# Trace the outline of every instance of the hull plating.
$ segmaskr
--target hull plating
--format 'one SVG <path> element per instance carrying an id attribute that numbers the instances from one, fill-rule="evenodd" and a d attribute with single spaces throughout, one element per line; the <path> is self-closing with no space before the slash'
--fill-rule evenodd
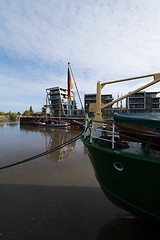
<path id="1" fill-rule="evenodd" d="M 159 157 L 152 156 L 144 154 L 143 152 L 139 153 L 134 153 L 134 151 L 126 150 L 114 150 L 107 148 L 102 147 L 95 143 L 90 144 L 88 139 L 82 138 L 83 143 L 87 148 L 90 159 L 92 164 L 95 171 L 96 176 L 103 191 L 108 198 L 117 205 L 122 208 L 134 214 L 139 216 L 152 218 L 160 220 L 160 181 L 159 174 L 160 166 Z"/>

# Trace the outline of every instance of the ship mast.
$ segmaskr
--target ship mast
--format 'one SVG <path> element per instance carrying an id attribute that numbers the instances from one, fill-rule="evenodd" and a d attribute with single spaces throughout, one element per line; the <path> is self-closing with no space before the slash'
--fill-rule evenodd
<path id="1" fill-rule="evenodd" d="M 48 94 L 46 89 L 46 105 L 45 118 L 46 123 L 47 121 L 47 98 Z"/>
<path id="2" fill-rule="evenodd" d="M 81 104 L 82 110 L 84 113 L 84 108 L 82 102 L 78 89 L 74 76 L 72 70 L 70 63 L 71 62 L 68 62 L 68 66 L 71 72 L 72 76 L 76 89 L 79 99 L 79 100 Z"/>

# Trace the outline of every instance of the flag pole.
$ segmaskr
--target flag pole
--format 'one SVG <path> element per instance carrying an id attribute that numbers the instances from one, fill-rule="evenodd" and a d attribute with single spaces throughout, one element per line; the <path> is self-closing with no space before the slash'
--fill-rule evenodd
<path id="1" fill-rule="evenodd" d="M 48 94 L 46 89 L 46 105 L 45 118 L 46 123 L 47 121 L 47 96 Z"/>
<path id="2" fill-rule="evenodd" d="M 82 103 L 80 95 L 78 89 L 74 76 L 70 65 L 70 62 L 68 62 L 68 66 L 71 72 L 74 83 L 76 88 L 79 99 L 81 104 L 82 110 L 84 112 L 83 104 Z"/>

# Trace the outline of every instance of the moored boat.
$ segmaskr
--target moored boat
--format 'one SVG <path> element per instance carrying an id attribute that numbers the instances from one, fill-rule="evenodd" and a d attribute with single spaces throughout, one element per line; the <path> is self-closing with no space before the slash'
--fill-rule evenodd
<path id="1" fill-rule="evenodd" d="M 40 122 L 36 122 L 36 125 L 40 127 L 44 127 L 57 128 L 69 128 L 70 126 L 69 122 L 55 120 L 55 121 Z"/>
<path id="2" fill-rule="evenodd" d="M 84 135 L 81 139 L 87 149 L 93 168 L 94 168 L 96 177 L 105 195 L 114 203 L 118 206 L 138 216 L 160 219 L 160 209 L 159 205 L 160 199 L 160 182 L 159 178 L 160 166 L 160 152 L 151 149 L 150 152 L 145 152 L 140 142 L 124 142 L 120 140 L 118 133 L 105 131 L 104 128 L 100 127 L 98 129 L 93 127 L 94 124 L 89 122 L 88 125 L 88 129 L 85 129 Z"/>
<path id="3" fill-rule="evenodd" d="M 73 121 L 72 120 L 70 125 L 71 129 L 77 129 L 75 130 L 79 129 L 83 129 L 84 125 L 84 122 L 81 122 L 74 120 Z"/>
<path id="4" fill-rule="evenodd" d="M 159 177 L 160 171 L 160 152 L 159 148 L 152 148 L 152 142 L 138 139 L 135 141 L 129 141 L 125 142 L 120 137 L 119 132 L 115 132 L 120 129 L 113 123 L 110 131 L 107 131 L 107 123 L 102 120 L 101 110 L 132 94 L 139 91 L 160 81 L 160 74 L 152 74 L 154 75 L 141 76 L 136 78 L 132 78 L 114 81 L 108 83 L 113 83 L 123 81 L 153 76 L 154 80 L 150 83 L 104 106 L 101 103 L 101 89 L 106 83 L 102 85 L 98 81 L 97 88 L 97 100 L 95 110 L 95 120 L 90 120 L 87 118 L 85 122 L 85 129 L 81 139 L 87 149 L 88 154 L 95 172 L 96 177 L 105 195 L 114 203 L 118 206 L 138 216 L 150 219 L 160 220 L 160 208 L 159 204 L 160 200 L 160 181 Z M 148 120 L 146 128 L 153 127 Z M 157 121 L 153 121 L 154 127 L 157 125 L 156 130 L 159 125 Z M 143 123 L 144 122 L 140 117 L 139 122 Z M 144 149 L 144 143 L 146 144 Z"/>

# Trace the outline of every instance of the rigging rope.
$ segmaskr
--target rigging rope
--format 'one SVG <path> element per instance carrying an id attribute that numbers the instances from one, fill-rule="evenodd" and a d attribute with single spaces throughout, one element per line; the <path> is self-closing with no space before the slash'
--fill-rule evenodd
<path id="1" fill-rule="evenodd" d="M 22 160 L 18 162 L 14 163 L 1 167 L 0 166 L 0 170 L 1 170 L 12 167 L 13 166 L 14 166 L 24 163 L 28 162 L 41 157 L 51 153 L 70 144 L 79 139 L 80 139 L 80 138 L 82 135 L 82 133 L 78 135 L 66 142 L 53 148 L 39 154 L 33 156 L 29 158 Z"/>

